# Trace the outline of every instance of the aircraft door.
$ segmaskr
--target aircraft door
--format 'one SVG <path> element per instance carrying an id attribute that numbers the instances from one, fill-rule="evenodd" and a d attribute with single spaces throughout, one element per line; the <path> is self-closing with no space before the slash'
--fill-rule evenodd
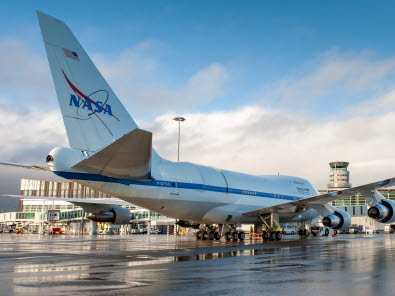
<path id="1" fill-rule="evenodd" d="M 177 178 L 173 178 L 171 183 L 170 196 L 170 197 L 174 197 L 177 198 L 180 194 L 180 189 L 179 187 L 178 180 Z"/>
<path id="2" fill-rule="evenodd" d="M 220 188 L 226 192 L 228 192 L 228 183 L 226 178 L 222 171 L 220 169 L 208 167 L 201 167 L 200 170 L 204 186 L 208 187 L 212 186 Z"/>

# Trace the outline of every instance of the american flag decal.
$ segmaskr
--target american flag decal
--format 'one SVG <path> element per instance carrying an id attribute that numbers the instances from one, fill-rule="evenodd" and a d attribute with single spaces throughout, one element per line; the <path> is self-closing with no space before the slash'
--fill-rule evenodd
<path id="1" fill-rule="evenodd" d="M 63 52 L 64 51 L 66 57 L 79 61 L 79 57 L 78 57 L 77 53 L 67 49 L 63 48 Z"/>

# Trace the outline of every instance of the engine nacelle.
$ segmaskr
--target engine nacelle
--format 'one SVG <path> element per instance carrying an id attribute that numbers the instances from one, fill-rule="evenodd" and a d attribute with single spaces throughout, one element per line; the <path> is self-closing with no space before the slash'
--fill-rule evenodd
<path id="1" fill-rule="evenodd" d="M 198 229 L 200 225 L 201 224 L 190 222 L 191 221 L 182 220 L 178 220 L 176 224 L 182 227 L 190 228 L 188 227 L 190 227 L 194 229 Z"/>
<path id="2" fill-rule="evenodd" d="M 87 218 L 95 222 L 109 222 L 113 224 L 129 224 L 132 216 L 130 210 L 120 207 L 115 207 L 117 208 L 113 208 L 109 211 L 105 211 L 97 213 L 94 213 L 91 215 Z"/>
<path id="3" fill-rule="evenodd" d="M 395 208 L 395 202 L 391 200 L 387 199 L 384 199 L 380 201 L 380 202 L 373 206 L 369 208 L 368 212 L 368 216 L 378 222 L 383 223 L 390 223 L 395 222 L 395 214 L 394 216 Z"/>
<path id="4" fill-rule="evenodd" d="M 324 226 L 332 228 L 337 230 L 340 229 L 347 229 L 350 227 L 351 223 L 351 217 L 347 212 L 339 210 L 337 210 L 332 214 L 322 219 L 322 223 Z"/>

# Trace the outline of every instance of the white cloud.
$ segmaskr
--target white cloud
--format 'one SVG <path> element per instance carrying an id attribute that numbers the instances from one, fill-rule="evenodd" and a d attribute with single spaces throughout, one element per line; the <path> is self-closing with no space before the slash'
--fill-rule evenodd
<path id="1" fill-rule="evenodd" d="M 93 58 L 97 63 L 100 70 L 110 83 L 116 93 L 130 110 L 143 109 L 158 113 L 171 110 L 183 110 L 187 109 L 210 102 L 224 94 L 224 88 L 229 76 L 227 69 L 222 64 L 214 62 L 201 69 L 196 72 L 191 74 L 189 78 L 175 86 L 170 83 L 165 73 L 163 73 L 157 60 L 147 55 L 146 51 L 157 45 L 155 41 L 141 43 L 132 48 L 127 49 L 117 56 L 115 55 L 107 56 L 97 55 Z"/>
<path id="2" fill-rule="evenodd" d="M 328 51 L 314 59 L 296 72 L 287 76 L 273 84 L 264 88 L 262 96 L 264 100 L 272 102 L 281 102 L 283 107 L 297 108 L 300 110 L 309 108 L 309 103 L 315 103 L 325 101 L 331 101 L 335 104 L 341 101 L 347 101 L 353 103 L 366 100 L 369 101 L 388 92 L 393 90 L 393 86 L 395 82 L 395 57 L 380 59 L 376 58 L 371 54 L 364 52 L 345 53 L 335 48 Z"/>
<path id="3" fill-rule="evenodd" d="M 0 143 L 1 159 L 4 161 L 10 161 L 22 163 L 27 162 L 43 163 L 48 152 L 53 148 L 57 146 L 68 146 L 65 134 L 65 130 L 59 110 L 45 111 L 31 109 L 27 109 L 22 113 L 17 110 L 9 108 L 5 102 L 0 101 L 0 118 L 3 118 L 0 122 L 0 138 L 3 139 Z"/>
<path id="4" fill-rule="evenodd" d="M 279 174 L 301 176 L 310 180 L 319 188 L 326 187 L 330 161 L 341 160 L 350 161 L 350 165 L 352 181 L 355 185 L 394 176 L 395 159 L 393 149 L 395 138 L 391 136 L 392 128 L 395 124 L 395 113 L 385 114 L 367 119 L 360 117 L 339 121 L 330 121 L 326 122 L 308 118 L 294 116 L 293 114 L 255 106 L 248 106 L 236 110 L 224 112 L 190 113 L 184 115 L 187 119 L 182 125 L 181 160 L 188 161 L 251 174 Z M 9 161 L 36 164 L 43 164 L 46 154 L 55 146 L 68 146 L 62 120 L 58 111 L 52 111 L 43 116 L 40 112 L 31 111 L 24 115 L 0 107 L 0 115 L 3 119 L 0 125 L 0 137 L 8 140 L 0 142 L 1 157 L 2 161 Z M 172 120 L 175 114 L 167 114 L 156 118 L 153 122 L 144 124 L 142 127 L 154 133 L 154 146 L 162 156 L 175 161 L 177 150 L 177 123 Z M 6 174 L 8 168 L 0 167 L 0 174 Z"/>
<path id="5" fill-rule="evenodd" d="M 157 113 L 170 110 L 189 108 L 207 103 L 224 94 L 224 86 L 228 79 L 229 74 L 223 65 L 213 62 L 191 74 L 186 80 L 176 85 L 169 80 L 161 68 L 159 61 L 151 52 L 163 47 L 159 42 L 149 40 L 138 44 L 134 47 L 123 50 L 120 54 L 110 54 L 106 55 L 100 54 L 94 55 L 93 59 L 102 73 L 129 110 L 149 110 Z M 31 105 L 44 102 L 50 107 L 54 106 L 55 92 L 45 54 L 38 56 L 34 54 L 29 46 L 23 42 L 15 39 L 0 40 L 0 89 L 3 99 L 18 105 L 21 110 L 27 101 Z M 45 109 L 45 104 L 40 106 Z"/>
<path id="6" fill-rule="evenodd" d="M 395 89 L 391 89 L 385 93 L 369 99 L 362 102 L 357 105 L 352 107 L 351 110 L 352 113 L 358 115 L 367 115 L 371 114 L 380 113 L 391 111 L 395 108 Z"/>
<path id="7" fill-rule="evenodd" d="M 62 118 L 58 110 L 54 110 L 44 111 L 36 109 L 32 109 L 28 106 L 23 108 L 23 112 L 19 109 L 12 106 L 4 101 L 0 100 L 0 139 L 0 161 L 24 164 L 45 165 L 45 160 L 47 153 L 55 147 L 60 146 L 68 147 L 68 145 Z M 4 166 L 0 166 L 0 194 L 19 194 L 20 179 L 24 178 L 52 180 L 59 180 L 60 178 L 51 173 L 34 171 L 25 169 L 15 168 Z M 13 210 L 17 205 L 17 201 L 13 200 L 0 199 L 0 208 L 4 209 Z"/>
<path id="8" fill-rule="evenodd" d="M 352 181 L 355 185 L 394 176 L 395 156 L 392 149 L 395 144 L 395 138 L 391 137 L 392 128 L 395 124 L 395 113 L 375 117 L 368 120 L 357 118 L 341 121 L 332 121 L 326 122 L 294 116 L 290 113 L 250 106 L 234 111 L 191 114 L 184 114 L 187 119 L 182 125 L 182 139 L 181 160 L 194 162 L 232 170 L 255 174 L 280 174 L 301 176 L 310 180 L 318 187 L 325 188 L 328 180 L 329 161 L 343 160 L 351 162 L 350 166 Z M 154 144 L 160 154 L 174 160 L 176 156 L 177 142 L 177 124 L 171 120 L 173 113 L 157 118 L 155 122 L 146 126 L 154 132 Z"/>

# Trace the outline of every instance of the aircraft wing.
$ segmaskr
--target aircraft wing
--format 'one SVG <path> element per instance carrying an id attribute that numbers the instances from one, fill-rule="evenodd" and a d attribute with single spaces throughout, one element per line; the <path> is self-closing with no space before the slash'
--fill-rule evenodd
<path id="1" fill-rule="evenodd" d="M 104 199 L 93 199 L 85 198 L 87 199 L 75 198 L 51 197 L 35 196 L 17 195 L 0 195 L 0 197 L 26 198 L 31 199 L 41 199 L 53 201 L 64 201 L 72 203 L 77 205 L 81 204 L 102 205 L 116 205 L 120 206 L 127 205 L 134 205 L 130 203 L 123 200 L 117 199 L 112 199 L 108 198 Z"/>
<path id="2" fill-rule="evenodd" d="M 307 198 L 295 201 L 285 203 L 269 207 L 263 208 L 249 212 L 244 213 L 243 215 L 250 216 L 256 216 L 260 214 L 266 214 L 270 213 L 274 211 L 282 211 L 296 207 L 301 208 L 305 207 L 306 208 L 316 205 L 320 205 L 324 204 L 340 199 L 356 195 L 357 194 L 367 192 L 374 190 L 378 188 L 386 187 L 395 185 L 395 178 L 391 178 L 389 179 L 383 180 L 359 186 L 351 188 L 328 193 Z"/>
<path id="3" fill-rule="evenodd" d="M 45 171 L 50 171 L 49 167 L 39 166 L 31 165 L 27 165 L 12 163 L 0 162 L 0 165 L 3 165 L 17 167 L 31 169 Z"/>

